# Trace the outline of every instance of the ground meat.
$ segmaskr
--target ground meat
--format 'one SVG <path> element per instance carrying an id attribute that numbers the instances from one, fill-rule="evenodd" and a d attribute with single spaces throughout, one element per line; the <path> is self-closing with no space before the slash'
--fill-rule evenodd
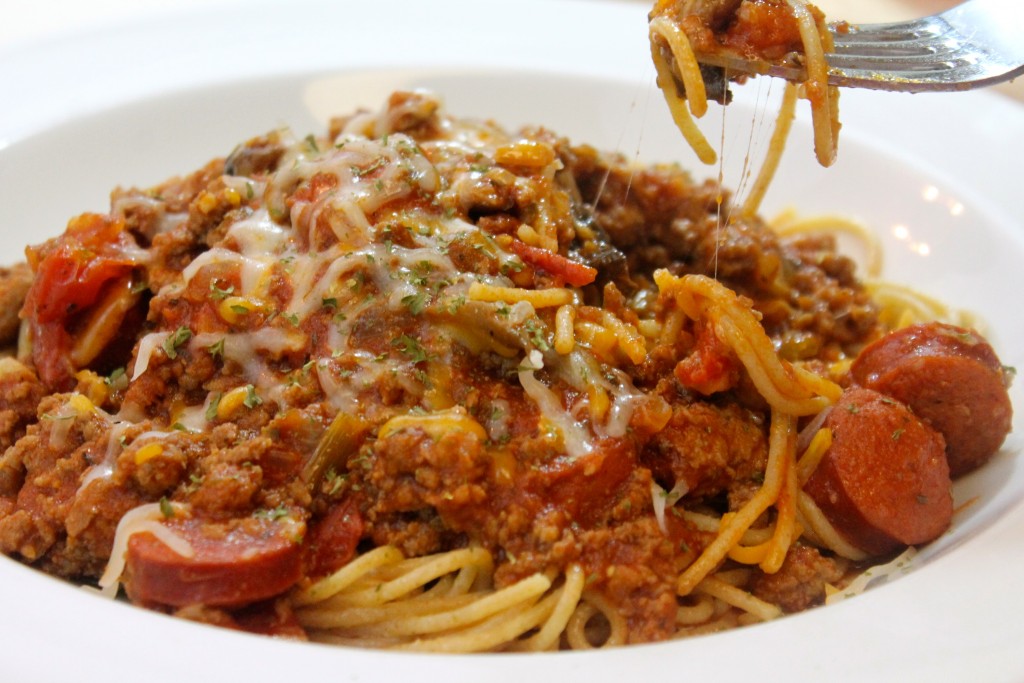
<path id="1" fill-rule="evenodd" d="M 46 392 L 45 388 L 33 372 L 20 362 L 10 358 L 0 359 L 0 454 L 12 445 L 23 435 L 28 424 L 35 420 L 39 402 Z M 4 460 L 0 455 L 0 496 L 9 487 L 4 484 L 5 470 L 2 464 Z"/>
<path id="2" fill-rule="evenodd" d="M 481 442 L 475 434 L 452 430 L 436 439 L 417 428 L 394 432 L 386 438 L 377 440 L 371 452 L 365 456 L 367 460 L 349 469 L 360 472 L 359 479 L 377 491 L 387 494 L 378 496 L 376 504 L 364 513 L 372 529 L 380 517 L 398 513 L 410 513 L 432 507 L 460 532 L 458 521 L 463 515 L 463 509 L 479 509 L 487 496 L 483 482 L 490 468 L 490 460 L 481 447 Z"/>
<path id="3" fill-rule="evenodd" d="M 64 523 L 66 535 L 61 544 L 46 556 L 45 561 L 48 570 L 63 576 L 83 577 L 98 576 L 102 573 L 112 548 L 118 522 L 125 513 L 148 500 L 135 489 L 126 486 L 115 476 L 97 478 L 77 494 L 69 507 Z"/>
<path id="4" fill-rule="evenodd" d="M 37 560 L 63 537 L 65 517 L 79 487 L 81 475 L 89 465 L 92 454 L 105 452 L 107 431 L 110 427 L 107 419 L 95 410 L 80 410 L 69 402 L 69 395 L 57 394 L 43 399 L 38 408 L 39 422 L 30 426 L 26 434 L 4 454 L 2 469 L 14 473 L 24 481 L 7 514 L 0 519 L 0 551 L 9 554 L 18 554 L 30 561 Z"/>
<path id="5" fill-rule="evenodd" d="M 779 571 L 772 575 L 758 574 L 753 583 L 752 590 L 755 596 L 772 603 L 777 604 L 786 612 L 796 612 L 824 603 L 826 583 L 834 584 L 845 574 L 845 565 L 840 561 L 823 556 L 816 548 L 799 543 L 791 547 Z"/>
<path id="6" fill-rule="evenodd" d="M 579 541 L 584 550 L 580 561 L 590 580 L 592 590 L 599 591 L 624 614 L 628 622 L 631 642 L 647 642 L 666 639 L 674 632 L 677 607 L 675 584 L 677 573 L 676 548 L 651 517 L 643 517 L 630 522 L 603 529 L 597 529 L 580 534 Z"/>
<path id="7" fill-rule="evenodd" d="M 705 402 L 676 402 L 673 406 L 672 418 L 664 429 L 653 437 L 643 453 L 642 462 L 651 469 L 657 479 L 668 490 L 682 483 L 688 496 L 698 499 L 712 497 L 738 482 L 749 480 L 757 473 L 763 472 L 767 459 L 767 438 L 760 417 L 735 404 L 727 404 L 721 407 Z"/>
<path id="8" fill-rule="evenodd" d="M 229 175 L 235 176 L 254 177 L 266 175 L 276 167 L 286 148 L 279 132 L 275 131 L 264 135 L 251 139 L 231 152 L 225 161 L 224 172 Z"/>
<path id="9" fill-rule="evenodd" d="M 411 557 L 426 555 L 464 544 L 466 539 L 449 532 L 435 510 L 424 509 L 410 513 L 395 513 L 375 516 L 367 530 L 367 535 L 375 545 L 393 545 L 405 555 Z"/>
<path id="10" fill-rule="evenodd" d="M 16 342 L 21 322 L 19 314 L 32 280 L 32 273 L 27 263 L 19 263 L 9 267 L 0 267 L 0 348 L 12 345 Z"/>
<path id="11" fill-rule="evenodd" d="M 852 355 L 882 332 L 877 309 L 854 276 L 854 261 L 836 253 L 833 237 L 803 237 L 787 242 L 770 230 L 758 217 L 718 219 L 720 189 L 712 180 L 697 185 L 679 167 L 665 166 L 637 170 L 586 147 L 577 147 L 563 157 L 566 164 L 574 172 L 583 200 L 594 205 L 596 221 L 617 248 L 628 254 L 629 272 L 637 274 L 664 267 L 679 275 L 693 273 L 710 275 L 752 300 L 769 335 L 781 340 L 781 353 L 790 360 L 833 360 Z M 730 206 L 726 195 L 722 207 Z"/>

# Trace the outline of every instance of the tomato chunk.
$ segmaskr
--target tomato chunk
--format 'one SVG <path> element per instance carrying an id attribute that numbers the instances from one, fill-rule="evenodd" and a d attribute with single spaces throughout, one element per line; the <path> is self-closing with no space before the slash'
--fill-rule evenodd
<path id="1" fill-rule="evenodd" d="M 27 295 L 21 314 L 29 323 L 33 339 L 33 360 L 41 379 L 49 388 L 68 389 L 75 370 L 69 358 L 73 337 L 71 327 L 74 319 L 99 301 L 106 286 L 129 276 L 136 264 L 131 255 L 135 244 L 122 222 L 97 214 L 84 214 L 71 221 L 63 234 L 27 251 L 28 260 L 36 275 Z"/>
<path id="2" fill-rule="evenodd" d="M 531 246 L 514 239 L 510 244 L 510 250 L 530 265 L 545 271 L 554 277 L 570 285 L 580 287 L 593 283 L 597 276 L 597 270 L 592 267 L 579 263 L 559 254 L 546 249 Z"/>
<path id="3" fill-rule="evenodd" d="M 704 395 L 709 395 L 730 389 L 738 383 L 740 375 L 740 363 L 730 348 L 718 338 L 711 323 L 706 321 L 697 328 L 696 343 L 692 353 L 678 363 L 674 369 L 674 374 L 681 384 Z"/>

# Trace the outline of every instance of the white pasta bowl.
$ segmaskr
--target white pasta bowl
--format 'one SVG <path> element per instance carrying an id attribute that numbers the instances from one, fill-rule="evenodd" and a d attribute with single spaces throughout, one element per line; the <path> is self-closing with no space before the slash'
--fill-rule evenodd
<path id="1" fill-rule="evenodd" d="M 493 118 L 508 127 L 539 123 L 572 139 L 648 161 L 680 162 L 699 176 L 718 174 L 718 167 L 700 168 L 673 128 L 656 89 L 646 44 L 644 3 L 522 1 L 504 6 L 448 0 L 426 3 L 404 0 L 371 7 L 308 3 L 258 3 L 242 14 L 237 7 L 192 10 L 118 31 L 102 29 L 0 53 L 0 92 L 17 95 L 0 108 L 0 252 L 6 262 L 19 258 L 24 246 L 58 233 L 73 214 L 106 209 L 108 192 L 117 185 L 147 186 L 226 154 L 236 143 L 283 124 L 302 134 L 322 131 L 330 115 L 379 105 L 392 90 L 424 86 L 438 92 L 455 115 Z M 851 600 L 770 623 L 684 641 L 588 653 L 458 656 L 401 655 L 280 641 L 183 622 L 102 598 L 0 556 L 0 679 L 12 681 L 126 680 L 143 675 L 149 683 L 189 680 L 283 681 L 294 677 L 376 681 L 420 679 L 515 681 L 534 679 L 641 680 L 652 678 L 796 680 L 1020 680 L 1024 667 L 1017 650 L 1024 628 L 1013 616 L 1024 602 L 1014 585 L 1024 556 L 1024 469 L 1019 464 L 1021 420 L 993 463 L 957 483 L 954 528 L 918 554 L 912 571 Z M 910 96 L 844 92 L 839 162 L 825 171 L 813 159 L 808 112 L 801 110 L 789 148 L 763 210 L 769 216 L 782 209 L 846 215 L 872 228 L 884 246 L 884 277 L 976 313 L 1005 364 L 1024 368 L 1024 314 L 1015 299 L 1024 288 L 1024 223 L 1014 156 L 1024 150 L 1024 107 L 985 93 Z M 713 141 L 724 140 L 724 182 L 733 188 L 741 181 L 751 125 L 771 128 L 763 101 L 774 96 L 766 84 L 746 86 L 724 115 L 715 107 L 702 124 Z M 1012 389 L 1013 402 L 1023 406 L 1020 385 Z"/>

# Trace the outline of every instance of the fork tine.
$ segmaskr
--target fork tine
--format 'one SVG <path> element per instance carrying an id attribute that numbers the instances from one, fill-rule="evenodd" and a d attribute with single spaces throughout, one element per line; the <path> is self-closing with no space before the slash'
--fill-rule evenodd
<path id="1" fill-rule="evenodd" d="M 890 82 L 893 89 L 907 89 L 913 86 L 913 81 L 922 81 L 940 77 L 946 80 L 964 80 L 978 75 L 978 67 L 974 60 L 962 59 L 937 62 L 931 59 L 923 59 L 916 62 L 904 61 L 894 61 L 879 58 L 865 62 L 858 62 L 858 68 L 838 68 L 830 75 L 830 81 L 843 86 L 855 80 L 859 86 L 866 87 L 861 81 L 868 79 L 878 79 L 880 74 L 885 74 L 884 79 L 877 87 L 881 89 L 885 88 L 884 81 Z"/>
<path id="2" fill-rule="evenodd" d="M 1024 53 L 1015 26 L 1024 13 L 1014 0 L 969 0 L 944 13 L 900 23 L 852 26 L 849 31 L 834 34 L 835 51 L 828 55 L 831 84 L 917 92 L 928 90 L 950 90 L 967 89 L 1011 78 L 1024 72 Z"/>
<path id="3" fill-rule="evenodd" d="M 888 33 L 881 36 L 869 28 L 852 35 L 848 34 L 845 40 L 836 40 L 835 51 L 829 55 L 829 67 L 841 69 L 874 70 L 948 71 L 948 62 L 962 60 L 967 51 L 974 47 L 963 40 L 954 30 L 933 25 L 908 37 Z"/>
<path id="4" fill-rule="evenodd" d="M 1019 34 L 1024 22 L 1024 0 L 967 0 L 959 5 L 941 14 L 909 21 L 886 24 L 853 25 L 842 31 L 833 30 L 834 50 L 826 55 L 829 67 L 829 84 L 837 86 L 908 92 L 968 90 L 1024 76 L 1024 42 Z M 806 80 L 806 71 L 798 64 L 749 59 L 734 54 L 700 54 L 700 61 L 735 72 L 751 74 L 767 74 L 795 81 Z"/>
<path id="5" fill-rule="evenodd" d="M 929 22 L 928 26 L 896 31 L 888 30 L 888 25 L 881 25 L 883 30 L 875 30 L 873 26 L 867 26 L 851 29 L 849 33 L 835 35 L 835 54 L 847 57 L 869 57 L 881 54 L 920 54 L 924 55 L 933 54 L 936 46 L 944 46 L 951 50 L 961 45 L 955 32 L 948 26 L 942 26 L 935 22 Z"/>
<path id="6" fill-rule="evenodd" d="M 848 31 L 834 33 L 834 39 L 836 46 L 853 47 L 858 45 L 919 40 L 949 33 L 953 28 L 935 16 L 915 20 L 896 23 L 868 24 L 851 25 Z"/>

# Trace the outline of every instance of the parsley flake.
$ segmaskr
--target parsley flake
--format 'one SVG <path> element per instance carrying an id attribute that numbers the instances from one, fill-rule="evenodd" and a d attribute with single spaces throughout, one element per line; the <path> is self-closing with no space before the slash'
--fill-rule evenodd
<path id="1" fill-rule="evenodd" d="M 182 326 L 164 340 L 163 348 L 168 358 L 172 360 L 176 359 L 178 355 L 178 349 L 191 339 L 192 333 L 188 327 Z"/>
<path id="2" fill-rule="evenodd" d="M 424 311 L 427 305 L 427 296 L 424 292 L 419 292 L 414 294 L 408 295 L 401 299 L 401 303 L 406 306 L 413 315 L 419 315 Z"/>
<path id="3" fill-rule="evenodd" d="M 205 417 L 207 421 L 212 422 L 217 418 L 218 414 L 219 405 L 223 396 L 223 392 L 218 392 L 212 396 L 205 412 Z"/>
<path id="4" fill-rule="evenodd" d="M 213 358 L 223 357 L 225 344 L 225 339 L 221 338 L 216 342 L 207 347 L 208 351 Z"/>
<path id="5" fill-rule="evenodd" d="M 401 353 L 407 357 L 411 362 L 416 363 L 422 362 L 428 360 L 428 355 L 426 351 L 416 339 L 404 334 L 392 341 L 392 346 L 400 349 Z"/>
<path id="6" fill-rule="evenodd" d="M 242 403 L 248 408 L 253 408 L 263 403 L 263 401 L 257 394 L 254 385 L 250 384 L 246 386 L 246 395 Z"/>
<path id="7" fill-rule="evenodd" d="M 288 516 L 289 512 L 288 508 L 283 504 L 271 509 L 261 508 L 255 511 L 254 514 L 257 518 L 275 521 Z"/>
<path id="8" fill-rule="evenodd" d="M 233 294 L 235 290 L 234 285 L 229 285 L 228 287 L 224 288 L 219 287 L 216 280 L 211 280 L 210 287 L 211 297 L 216 300 L 222 300 Z"/>

